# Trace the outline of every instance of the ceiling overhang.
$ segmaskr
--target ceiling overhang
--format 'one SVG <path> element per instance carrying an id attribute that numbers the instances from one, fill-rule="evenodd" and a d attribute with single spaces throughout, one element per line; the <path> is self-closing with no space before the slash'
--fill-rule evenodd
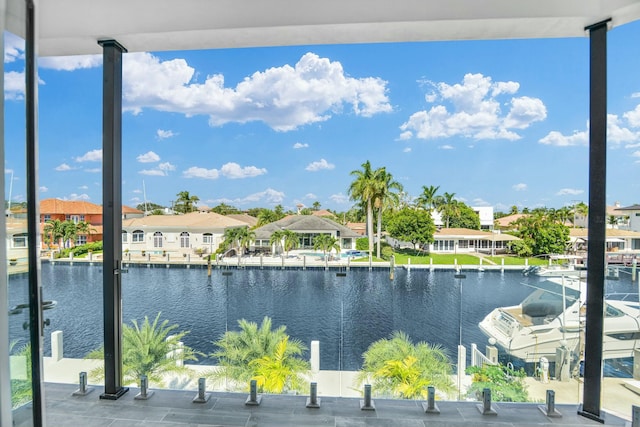
<path id="1" fill-rule="evenodd" d="M 640 19 L 640 0 L 410 0 L 179 0 L 39 0 L 37 5 L 39 23 L 38 30 L 39 55 L 50 56 L 102 53 L 97 40 L 115 39 L 130 52 L 301 45 L 398 42 L 417 41 L 581 37 L 585 36 L 585 27 L 610 18 L 613 27 Z M 20 36 L 24 21 L 18 11 L 25 0 L 9 0 L 7 28 Z"/>

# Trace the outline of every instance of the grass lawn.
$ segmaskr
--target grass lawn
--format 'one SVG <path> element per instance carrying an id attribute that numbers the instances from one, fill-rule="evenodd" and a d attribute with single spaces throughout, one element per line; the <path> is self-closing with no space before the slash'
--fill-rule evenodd
<path id="1" fill-rule="evenodd" d="M 409 258 L 412 265 L 424 264 L 428 265 L 432 261 L 434 265 L 453 265 L 457 263 L 459 265 L 480 265 L 480 257 L 469 254 L 428 254 L 411 250 L 400 250 L 394 253 L 396 265 L 405 265 L 409 264 Z M 495 256 L 493 257 L 485 257 L 484 265 L 488 265 L 490 261 L 500 266 L 504 258 L 504 265 L 525 265 L 525 258 L 521 258 L 513 256 Z M 528 265 L 545 265 L 548 261 L 537 258 L 528 258 Z M 361 258 L 352 261 L 361 262 L 368 262 L 368 258 Z M 372 262 L 379 262 L 386 261 L 374 257 Z"/>

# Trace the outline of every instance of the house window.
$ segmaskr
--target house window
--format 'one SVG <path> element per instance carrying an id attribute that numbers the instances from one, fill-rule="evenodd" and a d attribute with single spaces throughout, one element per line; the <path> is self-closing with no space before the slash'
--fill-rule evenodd
<path id="1" fill-rule="evenodd" d="M 43 222 L 47 222 L 51 220 L 51 215 L 47 214 L 46 214 L 44 215 L 43 216 Z"/>
<path id="2" fill-rule="evenodd" d="M 83 220 L 84 216 L 78 215 L 70 215 L 70 217 L 69 219 L 76 224 L 81 221 Z"/>
<path id="3" fill-rule="evenodd" d="M 182 232 L 180 235 L 180 247 L 183 248 L 189 248 L 189 233 L 187 232 Z"/>
<path id="4" fill-rule="evenodd" d="M 213 235 L 210 233 L 204 233 L 203 236 L 203 243 L 206 244 L 212 244 L 213 242 Z"/>
<path id="5" fill-rule="evenodd" d="M 13 236 L 13 247 L 16 248 L 26 248 L 27 246 L 27 234 L 22 233 L 24 234 L 17 234 Z"/>
<path id="6" fill-rule="evenodd" d="M 144 232 L 140 230 L 137 230 L 132 233 L 132 242 L 135 243 L 137 242 L 140 243 L 144 242 Z"/>
<path id="7" fill-rule="evenodd" d="M 125 243 L 128 241 L 128 233 L 126 231 L 122 231 L 122 242 Z"/>
<path id="8" fill-rule="evenodd" d="M 153 238 L 153 247 L 156 248 L 161 248 L 163 245 L 163 236 L 161 232 L 155 232 Z"/>
<path id="9" fill-rule="evenodd" d="M 78 245 L 83 245 L 87 243 L 87 236 L 85 235 L 78 235 L 75 244 Z"/>

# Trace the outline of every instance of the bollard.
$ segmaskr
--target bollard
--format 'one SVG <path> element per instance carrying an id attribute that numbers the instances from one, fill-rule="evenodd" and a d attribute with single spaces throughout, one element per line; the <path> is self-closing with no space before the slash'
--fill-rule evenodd
<path id="1" fill-rule="evenodd" d="M 371 397 L 371 385 L 367 384 L 364 387 L 364 399 L 360 401 L 360 409 L 363 410 L 370 410 L 375 411 L 375 406 L 373 401 Z"/>
<path id="2" fill-rule="evenodd" d="M 257 395 L 257 384 L 256 380 L 251 380 L 250 383 L 250 393 L 245 402 L 245 405 L 253 406 L 257 406 L 260 405 L 262 397 L 261 395 Z"/>
<path id="3" fill-rule="evenodd" d="M 310 385 L 310 396 L 306 401 L 306 408 L 320 408 L 320 399 L 317 398 L 317 383 L 315 382 L 311 382 Z"/>
<path id="4" fill-rule="evenodd" d="M 315 341 L 311 341 L 310 350 L 310 361 L 311 371 L 315 373 L 319 372 L 320 364 L 320 345 L 318 340 L 313 340 Z"/>
<path id="5" fill-rule="evenodd" d="M 632 405 L 632 422 L 631 427 L 640 427 L 640 406 Z"/>
<path id="6" fill-rule="evenodd" d="M 63 332 L 58 330 L 51 333 L 51 354 L 52 360 L 58 362 L 63 358 Z"/>
<path id="7" fill-rule="evenodd" d="M 148 388 L 148 379 L 146 375 L 142 375 L 140 378 L 140 392 L 133 398 L 136 400 L 148 400 L 154 393 L 153 391 L 149 391 Z"/>
<path id="8" fill-rule="evenodd" d="M 87 373 L 85 372 L 80 372 L 79 377 L 79 389 L 72 393 L 73 396 L 84 396 L 92 392 L 93 388 L 87 386 Z"/>
<path id="9" fill-rule="evenodd" d="M 477 405 L 478 410 L 480 411 L 482 415 L 489 415 L 496 416 L 497 412 L 496 407 L 492 405 L 491 400 L 491 391 L 488 387 L 483 390 L 483 403 Z"/>
<path id="10" fill-rule="evenodd" d="M 206 392 L 206 379 L 204 378 L 199 378 L 198 381 L 198 394 L 193 398 L 192 402 L 195 403 L 206 403 L 209 399 L 211 394 Z"/>
<path id="11" fill-rule="evenodd" d="M 555 394 L 554 390 L 546 390 L 546 405 L 540 405 L 538 406 L 542 413 L 548 417 L 553 418 L 558 418 L 562 417 L 562 414 L 556 410 L 555 405 Z"/>
<path id="12" fill-rule="evenodd" d="M 435 387 L 431 386 L 428 386 L 428 398 L 426 403 L 423 402 L 422 405 L 425 413 L 434 414 L 440 414 L 440 411 L 438 407 L 435 402 Z"/>

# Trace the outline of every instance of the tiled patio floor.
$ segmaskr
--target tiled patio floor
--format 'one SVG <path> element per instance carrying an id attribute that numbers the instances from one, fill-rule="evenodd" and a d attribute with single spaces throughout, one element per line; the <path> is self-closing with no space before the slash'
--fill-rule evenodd
<path id="1" fill-rule="evenodd" d="M 231 393 L 212 393 L 208 403 L 193 403 L 194 391 L 157 390 L 149 400 L 134 400 L 140 390 L 132 389 L 117 401 L 101 400 L 102 388 L 96 387 L 91 394 L 81 397 L 71 396 L 78 386 L 67 384 L 46 383 L 46 420 L 49 427 L 68 426 L 79 427 L 110 426 L 143 427 L 232 426 L 254 427 L 318 426 L 353 427 L 359 426 L 428 427 L 497 427 L 588 426 L 602 424 L 577 415 L 577 405 L 557 405 L 557 409 L 563 414 L 562 418 L 548 418 L 538 409 L 538 404 L 504 403 L 496 404 L 498 416 L 481 415 L 474 402 L 437 402 L 441 414 L 424 414 L 421 401 L 375 400 L 376 411 L 361 411 L 358 399 L 348 398 L 322 397 L 320 409 L 306 409 L 306 396 L 285 396 L 265 395 L 260 406 L 245 406 L 246 395 Z M 612 415 L 604 414 L 606 425 L 626 426 L 627 422 Z M 18 419 L 15 427 L 22 427 L 28 425 Z"/>

